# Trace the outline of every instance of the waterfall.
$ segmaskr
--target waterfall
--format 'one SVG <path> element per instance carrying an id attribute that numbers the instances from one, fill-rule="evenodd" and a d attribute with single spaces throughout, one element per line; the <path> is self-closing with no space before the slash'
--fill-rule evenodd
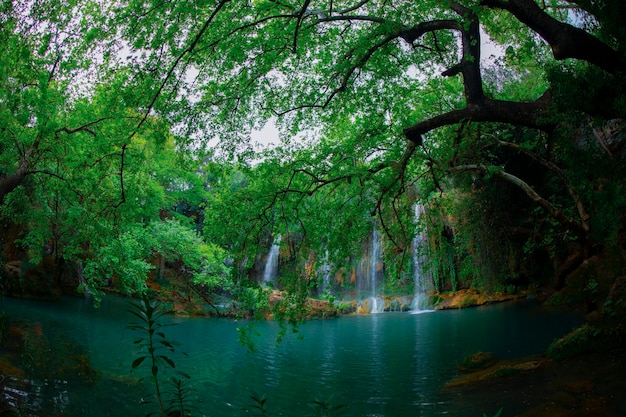
<path id="1" fill-rule="evenodd" d="M 331 266 L 329 260 L 329 256 L 328 249 L 326 249 L 322 263 L 318 269 L 317 273 L 321 278 L 321 286 L 319 291 L 320 295 L 330 291 L 330 284 Z"/>
<path id="2" fill-rule="evenodd" d="M 273 243 L 267 256 L 264 268 L 263 277 L 263 284 L 266 285 L 270 283 L 275 283 L 278 274 L 279 258 L 280 243 L 281 239 L 281 235 L 279 233 L 276 237 Z"/>
<path id="3" fill-rule="evenodd" d="M 368 252 L 364 258 L 365 262 L 361 263 L 361 274 L 357 278 L 357 286 L 358 292 L 357 296 L 362 300 L 361 305 L 361 310 L 370 313 L 379 313 L 384 311 L 385 305 L 384 300 L 378 295 L 379 285 L 382 280 L 383 270 L 382 247 L 382 243 L 380 234 L 376 228 L 374 228 L 371 237 L 371 245 Z"/>
<path id="4" fill-rule="evenodd" d="M 82 289 L 83 295 L 86 297 L 90 297 L 92 294 L 90 289 L 85 279 L 83 271 L 84 269 L 82 262 L 78 262 L 76 266 L 76 270 L 79 280 L 79 289 Z"/>
<path id="5" fill-rule="evenodd" d="M 380 236 L 378 231 L 375 227 L 372 233 L 372 246 L 370 259 L 369 278 L 370 282 L 370 286 L 372 290 L 372 296 L 376 296 L 377 287 L 378 279 L 378 273 L 379 265 L 382 265 L 382 248 Z"/>
<path id="6" fill-rule="evenodd" d="M 377 295 L 378 289 L 378 285 L 381 275 L 383 262 L 382 257 L 382 243 L 380 234 L 375 227 L 372 233 L 372 251 L 370 259 L 370 267 L 369 271 L 370 279 L 370 284 L 372 292 L 372 298 L 371 313 L 378 313 L 384 311 L 384 300 Z"/>
<path id="7" fill-rule="evenodd" d="M 414 221 L 416 225 L 417 231 L 412 243 L 413 276 L 414 280 L 414 297 L 410 307 L 415 312 L 428 311 L 428 293 L 434 289 L 432 278 L 429 272 L 424 269 L 428 246 L 427 248 L 426 231 L 420 226 L 420 218 L 424 213 L 424 207 L 420 202 L 415 205 Z"/>

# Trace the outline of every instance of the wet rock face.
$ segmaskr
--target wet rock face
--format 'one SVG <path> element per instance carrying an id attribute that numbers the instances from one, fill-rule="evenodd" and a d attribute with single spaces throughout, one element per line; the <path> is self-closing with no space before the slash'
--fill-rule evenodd
<path id="1" fill-rule="evenodd" d="M 394 296 L 380 295 L 382 296 L 370 297 L 362 300 L 356 303 L 356 314 L 368 314 L 384 312 L 404 312 L 412 310 L 412 298 L 407 296 Z"/>
<path id="2" fill-rule="evenodd" d="M 447 294 L 439 294 L 440 302 L 435 307 L 436 310 L 454 309 L 464 308 L 508 301 L 527 297 L 524 293 L 517 294 L 507 294 L 483 293 L 475 289 L 466 289 Z"/>

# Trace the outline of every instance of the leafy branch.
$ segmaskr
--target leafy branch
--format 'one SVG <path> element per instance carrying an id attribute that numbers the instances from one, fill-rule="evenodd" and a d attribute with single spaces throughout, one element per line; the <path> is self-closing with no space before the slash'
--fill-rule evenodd
<path id="1" fill-rule="evenodd" d="M 172 324 L 162 324 L 161 319 L 169 313 L 161 308 L 158 302 L 149 300 L 145 295 L 136 303 L 131 303 L 128 311 L 139 320 L 132 322 L 126 327 L 129 329 L 138 332 L 142 335 L 132 343 L 140 350 L 130 366 L 133 370 L 145 363 L 149 365 L 151 378 L 153 382 L 161 415 L 165 414 L 166 408 L 163 397 L 160 376 L 170 371 L 184 378 L 190 378 L 187 374 L 177 369 L 170 355 L 175 353 L 178 342 L 168 339 L 162 329 Z M 173 378 L 174 381 L 181 378 Z M 179 383 L 177 388 L 181 388 Z"/>

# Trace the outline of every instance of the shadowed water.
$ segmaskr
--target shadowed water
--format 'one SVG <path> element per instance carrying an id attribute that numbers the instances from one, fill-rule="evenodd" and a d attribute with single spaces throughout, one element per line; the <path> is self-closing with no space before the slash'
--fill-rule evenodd
<path id="1" fill-rule="evenodd" d="M 457 374 L 457 365 L 466 355 L 479 351 L 490 351 L 502 358 L 520 357 L 543 352 L 554 339 L 566 333 L 580 323 L 580 318 L 561 312 L 546 310 L 532 304 L 501 305 L 426 314 L 391 313 L 311 321 L 302 326 L 298 334 L 289 334 L 278 345 L 275 341 L 280 329 L 274 322 L 256 322 L 255 351 L 251 353 L 238 342 L 238 328 L 250 322 L 225 319 L 172 319 L 178 325 L 166 328 L 168 337 L 179 341 L 188 356 L 176 356 L 177 367 L 191 375 L 192 396 L 200 415 L 223 417 L 251 415 L 241 410 L 252 403 L 248 397 L 254 393 L 268 396 L 267 406 L 275 416 L 310 416 L 310 401 L 322 400 L 345 405 L 345 416 L 433 416 L 446 415 L 481 416 L 483 411 L 454 397 L 454 410 L 450 398 L 439 393 L 443 384 Z M 67 350 L 54 347 L 73 345 L 87 356 L 96 376 L 91 383 L 65 376 L 63 380 L 42 376 L 33 369 L 33 397 L 48 410 L 36 415 L 93 416 L 140 416 L 154 409 L 139 402 L 149 399 L 147 388 L 137 380 L 146 374 L 142 371 L 130 372 L 134 334 L 125 328 L 130 319 L 124 299 L 106 298 L 98 310 L 82 299 L 65 299 L 60 303 L 48 303 L 5 300 L 5 308 L 12 317 L 20 317 L 41 327 L 43 336 L 52 347 L 50 354 L 67 354 Z"/>

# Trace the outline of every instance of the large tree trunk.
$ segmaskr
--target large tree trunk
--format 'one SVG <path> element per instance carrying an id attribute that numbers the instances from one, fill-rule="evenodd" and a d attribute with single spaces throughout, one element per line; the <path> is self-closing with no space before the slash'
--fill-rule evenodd
<path id="1" fill-rule="evenodd" d="M 7 195 L 19 186 L 24 183 L 27 174 L 28 174 L 29 163 L 28 156 L 30 155 L 30 151 L 22 160 L 19 166 L 14 173 L 0 179 L 0 205 L 2 205 L 6 196 Z"/>

